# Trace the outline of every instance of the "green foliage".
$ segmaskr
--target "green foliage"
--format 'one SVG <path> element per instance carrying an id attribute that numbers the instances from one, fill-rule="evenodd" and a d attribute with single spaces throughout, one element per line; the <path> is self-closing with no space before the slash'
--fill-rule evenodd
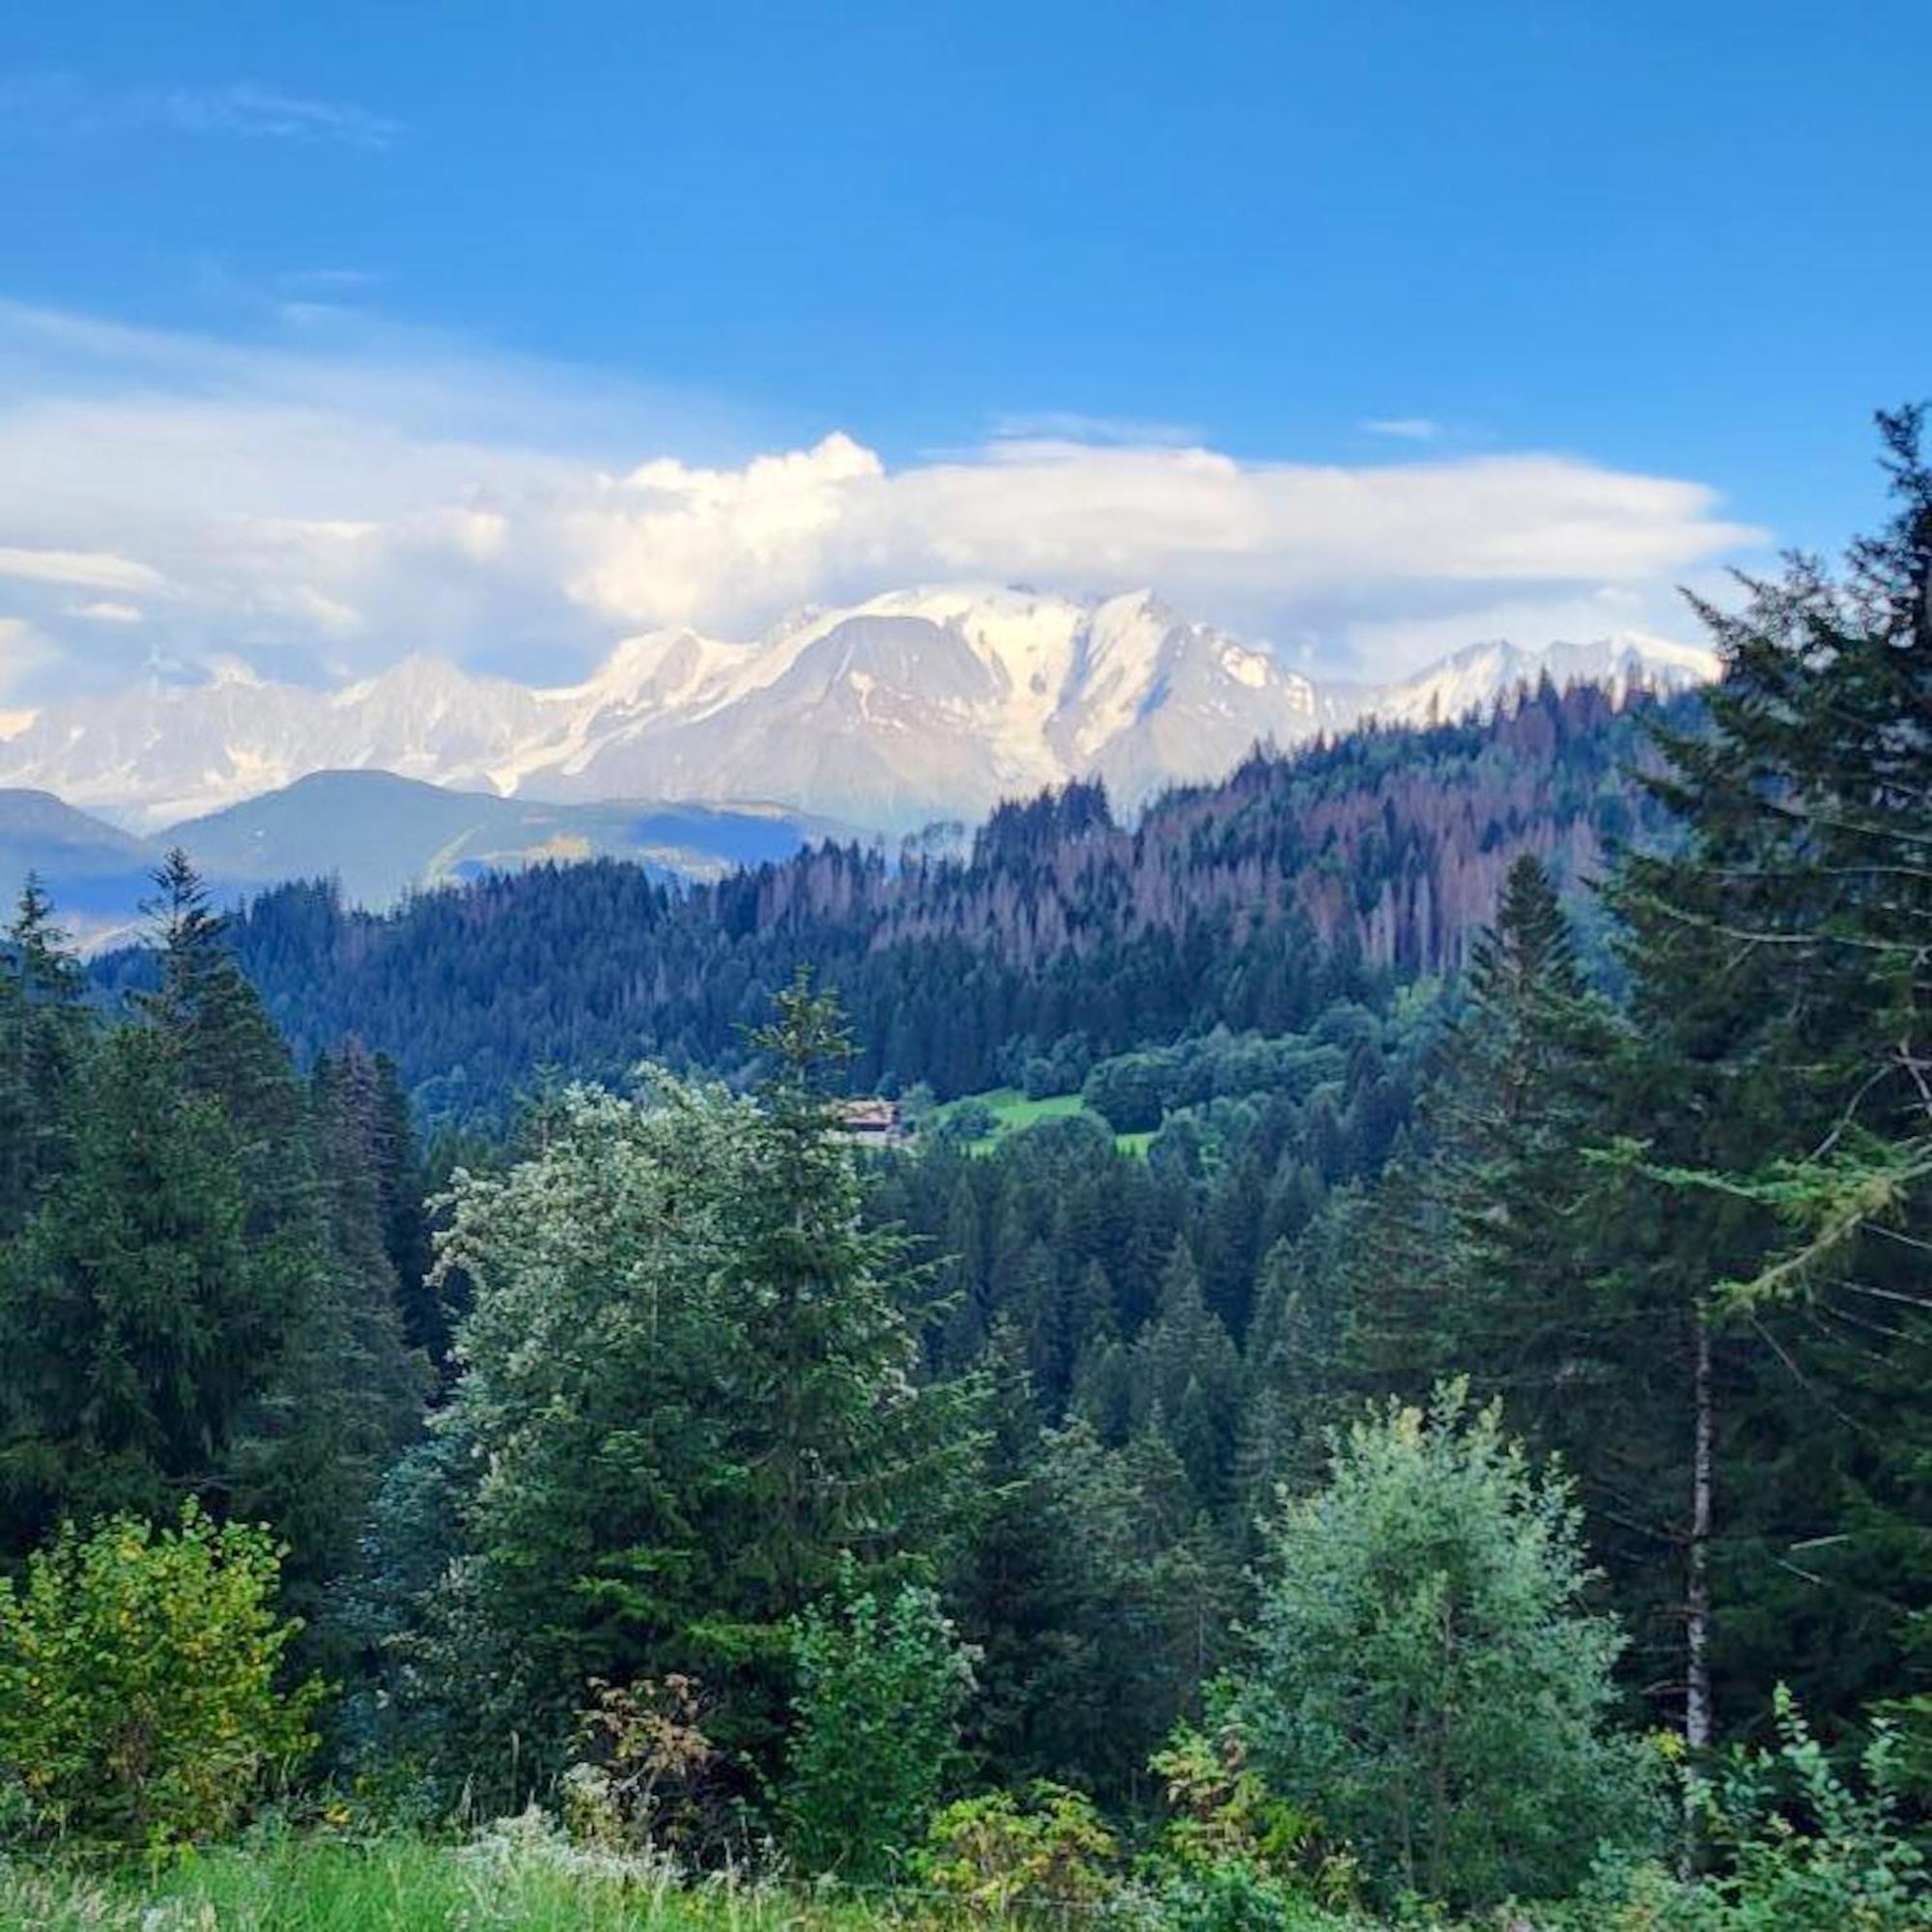
<path id="1" fill-rule="evenodd" d="M 0 1924 L 41 1932 L 883 1932 L 907 1923 L 896 1900 L 801 1899 L 796 1890 L 749 1879 L 685 1884 L 668 1862 L 583 1850 L 542 1829 L 540 1820 L 519 1818 L 466 1842 L 397 1835 L 374 1842 L 285 1834 L 178 1859 L 102 1869 L 97 1861 L 0 1864 Z"/>
<path id="2" fill-rule="evenodd" d="M 1193 1492 L 1181 1458 L 1157 1430 L 1145 1430 L 1116 1450 L 1080 1423 L 1050 1439 L 1041 1475 L 1045 1540 L 1043 1589 L 1052 1622 L 1038 1647 L 1041 1660 L 1030 1742 L 1047 1767 L 1063 1776 L 1085 1776 L 1112 1801 L 1137 1797 L 1149 1754 L 1180 1718 L 1199 1714 L 1200 1685 L 1225 1660 L 1241 1581 L 1226 1542 Z"/>
<path id="3" fill-rule="evenodd" d="M 230 1126 L 217 1102 L 186 1091 L 164 1042 L 145 1030 L 122 1029 L 108 1036 L 93 1054 L 75 1096 L 71 1168 L 23 1235 L 0 1258 L 0 1339 L 9 1366 L 4 1455 L 9 1540 L 16 1551 L 40 1539 L 59 1517 L 115 1509 L 170 1510 L 182 1494 L 231 1473 L 246 1407 L 271 1374 L 291 1309 L 276 1293 L 282 1279 L 251 1266 L 244 1194 L 236 1169 Z"/>
<path id="4" fill-rule="evenodd" d="M 27 1218 L 0 1246 L 0 1348 L 11 1367 L 0 1392 L 0 1553 L 18 1559 L 67 1515 L 83 1520 L 115 1509 L 163 1516 L 193 1494 L 219 1514 L 268 1520 L 289 1548 L 291 1599 L 312 1613 L 354 1560 L 368 1494 L 418 1423 L 430 1380 L 427 1363 L 404 1340 L 399 1270 L 421 1245 L 421 1208 L 405 1172 L 412 1155 L 393 1077 L 354 1049 L 323 1060 L 306 1093 L 189 865 L 176 853 L 160 873 L 159 989 L 132 1021 L 94 1028 L 77 1009 L 78 969 L 61 953 L 50 908 L 30 885 L 0 970 L 0 1236 L 16 1209 Z"/>
<path id="5" fill-rule="evenodd" d="M 1619 1932 L 1904 1932 L 1904 1928 L 1932 1926 L 1932 1867 L 1911 1833 L 1897 1736 L 1879 1724 L 1862 1752 L 1856 1777 L 1834 1767 L 1787 1691 L 1780 1688 L 1776 1698 L 1778 1738 L 1775 1746 L 1734 1748 L 1712 1771 L 1688 1774 L 1690 1812 L 1699 1822 L 1710 1872 L 1695 1881 L 1677 1877 L 1657 1866 L 1611 1867 L 1597 1876 L 1579 1923 Z"/>
<path id="6" fill-rule="evenodd" d="M 1237 1855 L 1208 1863 L 1182 1867 L 1165 1876 L 1152 1896 L 1156 1922 L 1167 1932 L 1343 1932 L 1365 1921 L 1328 1910 L 1295 1884 Z"/>
<path id="7" fill-rule="evenodd" d="M 821 1087 L 837 1016 L 802 991 L 768 1042 L 775 1075 L 755 1100 L 657 1077 L 639 1102 L 573 1089 L 542 1116 L 530 1156 L 497 1177 L 457 1174 L 440 1265 L 467 1273 L 476 1297 L 457 1341 L 463 1376 L 436 1426 L 446 1454 L 423 1475 L 446 1491 L 440 1503 L 399 1490 L 376 1546 L 379 1565 L 440 1515 L 453 1531 L 441 1562 L 421 1548 L 397 1563 L 405 1590 L 402 1694 L 434 1714 L 432 1741 L 453 1767 L 488 1779 L 512 1771 L 512 1737 L 531 1773 L 554 1767 L 586 1682 L 686 1673 L 716 1695 L 715 1734 L 725 1752 L 774 1770 L 791 1686 L 792 1620 L 834 1583 L 848 1553 L 867 1568 L 945 1545 L 978 1451 L 973 1387 L 919 1379 L 912 1312 L 921 1284 L 895 1238 L 862 1224 L 856 1155 L 838 1137 Z"/>
<path id="8" fill-rule="evenodd" d="M 972 1662 L 932 1590 L 904 1584 L 885 1598 L 858 1586 L 857 1574 L 847 1567 L 834 1601 L 810 1605 L 799 1622 L 794 1643 L 796 1722 L 787 1756 L 784 1800 L 791 1846 L 807 1869 L 867 1880 L 886 1876 L 921 1840 L 950 1775 L 957 1767 L 959 1713 L 972 1688 Z"/>
<path id="9" fill-rule="evenodd" d="M 1276 1797 L 1252 1768 L 1240 1734 L 1226 1725 L 1214 1736 L 1183 1723 L 1151 1764 L 1162 1780 L 1171 1814 L 1142 1870 L 1159 1902 L 1161 1924 L 1204 1932 L 1265 1932 L 1265 1928 L 1328 1925 L 1328 1911 L 1345 1911 L 1353 1905 L 1358 1883 L 1351 1857 L 1327 1845 L 1318 1821 Z"/>
<path id="10" fill-rule="evenodd" d="M 84 973 L 38 879 L 30 874 L 21 890 L 16 915 L 0 945 L 0 1237 L 14 1233 L 27 1220 L 71 1159 L 72 1090 L 91 1032 Z"/>
<path id="11" fill-rule="evenodd" d="M 1561 1478 L 1539 1474 L 1503 1432 L 1495 1407 L 1471 1412 L 1462 1387 L 1449 1385 L 1427 1412 L 1392 1405 L 1338 1438 L 1328 1487 L 1307 1498 L 1284 1500 L 1272 1524 L 1252 1660 L 1233 1684 L 1226 1710 L 1264 1780 L 1292 1804 L 1322 1817 L 1360 1859 L 1365 1876 L 1385 1897 L 1406 1891 L 1462 1904 L 1561 1891 L 1580 1878 L 1600 1838 L 1644 1837 L 1654 1814 L 1641 1750 L 1607 1732 L 1618 1634 L 1580 1605 L 1590 1576 L 1578 1544 L 1578 1514 Z"/>
<path id="12" fill-rule="evenodd" d="M 1896 510 L 1886 529 L 1854 545 L 1838 580 L 1800 559 L 1776 582 L 1753 582 L 1743 611 L 1702 610 L 1726 656 L 1727 677 L 1711 701 L 1713 729 L 1699 740 L 1665 737 L 1669 767 L 1659 788 L 1692 833 L 1684 850 L 1629 867 L 1620 895 L 1657 978 L 1681 986 L 1686 972 L 1728 955 L 1751 960 L 1749 996 L 1767 995 L 1753 1010 L 1728 1009 L 1721 994 L 1705 991 L 1696 1012 L 1729 1058 L 1770 1050 L 1790 1074 L 1791 1141 L 1769 1120 L 1754 1162 L 1704 1162 L 1703 1182 L 1743 1189 L 1775 1208 L 1785 1226 L 1749 1278 L 1731 1282 L 1732 1299 L 1763 1304 L 1803 1294 L 1855 1264 L 1863 1229 L 1910 1222 L 1932 1176 L 1932 1091 L 1925 1080 L 1932 879 L 1923 863 L 1932 811 L 1923 780 L 1922 724 L 1932 690 L 1932 464 L 1922 451 L 1923 411 L 1909 409 L 1878 417 Z M 1830 1135 L 1812 1139 L 1804 1119 L 1819 1102 L 1838 1108 Z M 1671 1169 L 1673 1185 L 1696 1184 L 1699 1177 Z"/>
<path id="13" fill-rule="evenodd" d="M 1162 1780 L 1171 1816 L 1161 1834 L 1159 1855 L 1182 1866 L 1208 1866 L 1236 1861 L 1282 1878 L 1319 1870 L 1328 1892 L 1348 1889 L 1348 1861 L 1324 1850 L 1321 1821 L 1277 1798 L 1250 1763 L 1247 1746 L 1238 1731 L 1226 1724 L 1213 1736 L 1191 1724 L 1182 1723 L 1151 1761 L 1151 1768 Z"/>
<path id="14" fill-rule="evenodd" d="M 176 1527 L 157 1530 L 137 1517 L 114 1517 L 85 1539 L 69 1523 L 29 1559 L 24 1579 L 0 1593 L 0 1774 L 21 1793 L 33 1833 L 154 1845 L 220 1834 L 300 1764 L 314 1744 L 309 1721 L 322 1693 L 315 1680 L 284 1692 L 276 1680 L 297 1627 L 275 1611 L 281 1554 L 264 1530 L 240 1524 L 216 1526 L 190 1501 Z"/>
<path id="15" fill-rule="evenodd" d="M 952 1103 L 933 1118 L 931 1132 L 934 1138 L 949 1146 L 964 1149 L 991 1141 L 1000 1126 L 1000 1121 L 992 1106 L 980 1096 L 969 1096 Z"/>
<path id="16" fill-rule="evenodd" d="M 1842 1723 L 1899 1687 L 1901 1641 L 1932 1587 L 1932 1442 L 1922 1392 L 1932 1366 L 1932 1316 L 1922 1263 L 1932 1232 L 1932 880 L 1923 722 L 1932 710 L 1932 469 L 1922 456 L 1920 412 L 1879 418 L 1895 514 L 1835 570 L 1797 557 L 1728 610 L 1699 607 L 1726 666 L 1698 731 L 1662 730 L 1654 790 L 1681 826 L 1662 849 L 1628 853 L 1610 885 L 1633 985 L 1613 1103 L 1592 1137 L 1605 1151 L 1594 1274 L 1653 1343 L 1632 1350 L 1633 1445 L 1660 1445 L 1615 1472 L 1649 1530 L 1681 1540 L 1690 1588 L 1661 1592 L 1654 1628 L 1681 1630 L 1683 1602 L 1710 1596 L 1709 1661 L 1690 1660 L 1690 1699 L 1735 1726 L 1759 1718 L 1777 1680 L 1790 1679 L 1819 1717 Z M 1685 1412 L 1694 1406 L 1714 1442 L 1716 1512 L 1701 1529 L 1686 1506 Z M 1708 1397 L 1685 1389 L 1686 1350 L 1663 1343 L 1673 1332 L 1708 1343 Z"/>
<path id="17" fill-rule="evenodd" d="M 1002 1790 L 955 1802 L 936 1816 L 915 1869 L 923 1882 L 950 1897 L 975 1918 L 998 1918 L 1034 1909 L 1050 1918 L 1055 1911 L 1100 1903 L 1120 1886 L 1120 1844 L 1086 1795 L 1047 1781 L 1036 1781 L 1021 1795 Z"/>

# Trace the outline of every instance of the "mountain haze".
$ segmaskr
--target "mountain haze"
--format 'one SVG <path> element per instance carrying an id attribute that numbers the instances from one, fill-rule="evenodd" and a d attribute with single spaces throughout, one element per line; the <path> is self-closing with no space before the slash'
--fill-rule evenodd
<path id="1" fill-rule="evenodd" d="M 778 862 L 819 840 L 853 836 L 851 826 L 779 809 L 607 801 L 572 805 L 453 791 L 379 770 L 325 771 L 208 815 L 140 836 L 75 810 L 43 790 L 0 789 L 0 890 L 11 894 L 31 871 L 49 890 L 67 928 L 92 949 L 135 929 L 143 902 L 154 895 L 154 872 L 169 846 L 185 848 L 219 900 L 231 902 L 286 880 L 329 880 L 347 904 L 384 909 L 417 890 L 466 882 L 536 865 L 611 858 L 631 862 L 656 881 L 714 880 L 738 867 Z"/>
<path id="2" fill-rule="evenodd" d="M 374 769 L 314 773 L 282 789 L 171 828 L 156 844 L 180 844 L 212 878 L 263 885 L 299 878 L 333 878 L 350 903 L 382 908 L 416 889 L 462 882 L 536 864 L 615 857 L 640 865 L 656 878 L 692 880 L 717 877 L 737 867 L 781 860 L 817 839 L 850 834 L 850 827 L 785 811 L 610 801 L 571 805 L 455 791 Z"/>

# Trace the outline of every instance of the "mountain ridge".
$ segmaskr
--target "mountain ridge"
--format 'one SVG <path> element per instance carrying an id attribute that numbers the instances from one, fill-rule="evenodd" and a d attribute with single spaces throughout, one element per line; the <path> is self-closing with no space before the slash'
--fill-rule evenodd
<path id="1" fill-rule="evenodd" d="M 909 831 L 937 818 L 979 818 L 1004 799 L 1074 779 L 1100 778 L 1128 810 L 1169 785 L 1217 779 L 1258 742 L 1284 748 L 1364 722 L 1423 723 L 1484 705 L 1538 678 L 1668 690 L 1716 675 L 1717 660 L 1698 648 L 1636 635 L 1530 648 L 1509 643 L 1475 644 L 1411 677 L 1385 683 L 1317 682 L 1268 650 L 1179 612 L 1149 589 L 1092 599 L 972 583 L 889 591 L 855 605 L 800 612 L 752 643 L 673 628 L 622 639 L 590 676 L 571 686 L 528 687 L 419 654 L 332 692 L 273 683 L 232 669 L 197 685 L 162 684 L 44 706 L 0 738 L 0 786 L 35 786 L 139 833 L 216 812 L 325 770 L 372 770 L 531 805 L 666 798 L 723 806 L 750 797 L 886 831 Z"/>

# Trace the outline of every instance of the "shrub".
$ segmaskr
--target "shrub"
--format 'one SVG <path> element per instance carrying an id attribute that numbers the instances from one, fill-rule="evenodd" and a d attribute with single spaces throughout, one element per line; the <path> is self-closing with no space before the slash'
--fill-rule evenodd
<path id="1" fill-rule="evenodd" d="M 993 1135 L 1000 1123 L 990 1104 L 977 1097 L 955 1102 L 949 1111 L 939 1118 L 933 1130 L 935 1139 L 948 1146 L 963 1149 Z"/>
<path id="2" fill-rule="evenodd" d="M 793 1851 L 807 1867 L 868 1879 L 880 1876 L 919 1844 L 957 1753 L 957 1719 L 972 1686 L 972 1661 L 931 1590 L 903 1585 L 887 1601 L 856 1588 L 855 1573 L 848 1567 L 840 1583 L 844 1601 L 811 1605 L 800 1621 L 794 1642 L 797 1720 L 789 1755 L 786 1797 Z"/>
<path id="3" fill-rule="evenodd" d="M 661 1851 L 698 1858 L 712 1852 L 728 1833 L 729 1810 L 716 1776 L 720 1754 L 702 1727 L 708 1709 L 699 1685 L 676 1673 L 624 1687 L 592 1680 L 592 1702 L 579 1717 L 576 1752 L 560 1779 L 565 1825 L 573 1842 L 606 1851 Z"/>
<path id="4" fill-rule="evenodd" d="M 1712 1870 L 1697 1882 L 1682 1882 L 1655 1863 L 1612 1866 L 1601 1873 L 1574 1922 L 1587 1932 L 1896 1932 L 1932 1926 L 1932 1872 L 1905 1828 L 1900 1740 L 1892 1727 L 1881 1722 L 1861 1757 L 1858 1783 L 1835 1771 L 1783 1687 L 1776 1696 L 1777 1745 L 1735 1751 L 1710 1776 L 1693 1774 L 1689 1780 L 1690 1812 L 1700 1829 Z"/>
<path id="5" fill-rule="evenodd" d="M 29 1559 L 24 1580 L 0 1588 L 0 1770 L 21 1795 L 30 1831 L 149 1845 L 214 1835 L 232 1827 L 274 1777 L 291 1772 L 315 1746 L 309 1720 L 322 1690 L 314 1680 L 286 1694 L 275 1687 L 284 1653 L 299 1625 L 275 1613 L 281 1552 L 264 1530 L 241 1524 L 215 1525 L 190 1500 L 176 1527 L 157 1529 L 138 1517 L 113 1517 L 85 1539 L 69 1523 Z"/>
<path id="6" fill-rule="evenodd" d="M 1044 1780 L 1031 1784 L 1023 1800 L 1006 1790 L 956 1802 L 935 1817 L 916 1868 L 922 1881 L 950 1896 L 977 1919 L 995 1918 L 1025 1909 L 1066 1908 L 1100 1903 L 1118 1888 L 1119 1844 L 1086 1795 Z"/>
<path id="7" fill-rule="evenodd" d="M 1157 1923 L 1167 1932 L 1342 1932 L 1362 1922 L 1329 1913 L 1292 1882 L 1237 1857 L 1172 1872 L 1156 1895 Z"/>
<path id="8" fill-rule="evenodd" d="M 1226 1724 L 1213 1737 L 1183 1721 L 1150 1767 L 1162 1780 L 1171 1816 L 1156 1844 L 1155 1868 L 1220 1884 L 1222 1875 L 1246 1872 L 1271 1889 L 1338 1906 L 1352 1902 L 1356 1889 L 1353 1861 L 1346 1852 L 1330 1847 L 1320 1820 L 1276 1797 L 1252 1766 L 1244 1739 Z M 1230 1896 L 1251 1889 L 1230 1878 Z"/>
<path id="9" fill-rule="evenodd" d="M 1362 1861 L 1364 1875 L 1386 1897 L 1408 1891 L 1463 1906 L 1573 1890 L 1602 1840 L 1645 1843 L 1659 1823 L 1654 1758 L 1644 1746 L 1607 1731 L 1618 1632 L 1579 1606 L 1589 1574 L 1581 1554 L 1579 1518 L 1565 1482 L 1534 1471 L 1492 1407 L 1471 1413 L 1459 1384 L 1438 1391 L 1432 1413 L 1391 1406 L 1336 1442 L 1331 1481 L 1320 1493 L 1286 1504 L 1268 1532 L 1269 1555 L 1251 1665 L 1226 1704 L 1264 1780 L 1291 1804 L 1322 1817 Z"/>

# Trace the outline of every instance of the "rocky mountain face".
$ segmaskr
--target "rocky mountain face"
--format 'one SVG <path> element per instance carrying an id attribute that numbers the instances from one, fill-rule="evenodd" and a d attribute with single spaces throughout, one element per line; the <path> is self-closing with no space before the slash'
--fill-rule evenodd
<path id="1" fill-rule="evenodd" d="M 1168 784 L 1218 778 L 1259 741 L 1284 747 L 1376 717 L 1411 724 L 1461 715 L 1537 678 L 1669 689 L 1716 675 L 1716 661 L 1699 649 L 1638 637 L 1531 649 L 1506 643 L 1477 645 L 1415 677 L 1386 684 L 1317 684 L 1265 650 L 1185 617 L 1147 591 L 1089 602 L 1033 591 L 970 587 L 892 592 L 857 606 L 802 614 L 750 644 L 670 630 L 626 639 L 588 681 L 539 691 L 420 657 L 333 693 L 268 683 L 230 673 L 201 685 L 153 684 L 16 718 L 0 745 L 0 786 L 35 786 L 143 831 L 273 790 L 315 771 L 378 770 L 472 791 L 555 803 L 620 800 L 771 801 L 890 831 L 983 814 L 998 801 L 1078 777 L 1099 777 L 1129 810 Z"/>

